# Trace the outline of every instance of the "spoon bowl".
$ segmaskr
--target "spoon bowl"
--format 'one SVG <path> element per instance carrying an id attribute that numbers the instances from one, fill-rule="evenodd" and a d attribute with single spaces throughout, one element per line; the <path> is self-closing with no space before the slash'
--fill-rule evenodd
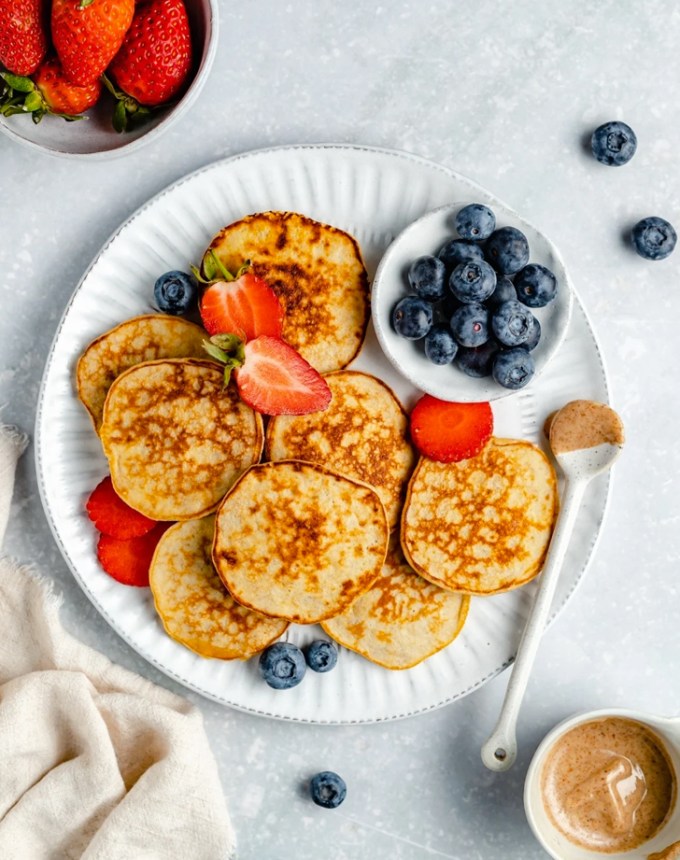
<path id="1" fill-rule="evenodd" d="M 617 413 L 605 404 L 582 400 L 568 402 L 553 416 L 547 428 L 551 449 L 565 479 L 561 505 L 539 582 L 539 586 L 521 639 L 499 718 L 494 731 L 482 747 L 481 756 L 486 767 L 495 771 L 506 771 L 513 765 L 517 755 L 516 726 L 520 708 L 549 612 L 556 586 L 579 508 L 588 483 L 595 477 L 611 467 L 620 454 L 624 442 L 623 425 Z"/>

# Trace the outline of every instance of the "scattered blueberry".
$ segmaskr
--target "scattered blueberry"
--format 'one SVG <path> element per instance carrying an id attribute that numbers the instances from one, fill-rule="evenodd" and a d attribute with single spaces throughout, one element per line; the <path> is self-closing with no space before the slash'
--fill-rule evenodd
<path id="1" fill-rule="evenodd" d="M 259 660 L 259 670 L 266 683 L 274 689 L 288 689 L 294 687 L 302 681 L 306 671 L 306 663 L 302 651 L 296 646 L 290 643 L 282 642 L 277 642 L 265 649 L 262 653 Z"/>
<path id="2" fill-rule="evenodd" d="M 471 377 L 480 378 L 487 377 L 491 375 L 494 360 L 500 348 L 498 342 L 491 338 L 479 347 L 459 347 L 455 361 L 455 364 L 462 372 Z"/>
<path id="3" fill-rule="evenodd" d="M 487 301 L 487 304 L 491 309 L 506 301 L 517 300 L 517 293 L 513 283 L 507 275 L 498 275 L 497 280 L 496 287 L 494 291 Z"/>
<path id="4" fill-rule="evenodd" d="M 532 318 L 532 329 L 527 340 L 521 345 L 524 350 L 531 351 L 536 348 L 536 347 L 540 341 L 541 335 L 541 328 L 539 320 L 534 315 Z"/>
<path id="5" fill-rule="evenodd" d="M 662 260 L 669 256 L 674 250 L 677 240 L 677 235 L 675 230 L 669 222 L 659 217 L 652 216 L 639 221 L 632 230 L 632 238 L 635 249 L 640 256 L 650 260 Z"/>
<path id="6" fill-rule="evenodd" d="M 480 303 L 463 304 L 452 316 L 450 324 L 452 333 L 459 345 L 467 347 L 477 347 L 486 342 L 489 336 L 489 310 Z"/>
<path id="7" fill-rule="evenodd" d="M 491 318 L 491 327 L 494 335 L 502 345 L 509 347 L 519 346 L 526 342 L 533 330 L 533 315 L 529 309 L 518 301 L 509 301 L 501 304 L 494 311 Z"/>
<path id="8" fill-rule="evenodd" d="M 309 668 L 318 673 L 324 673 L 330 671 L 336 666 L 338 658 L 338 650 L 335 644 L 328 640 L 314 640 L 305 650 L 306 661 Z"/>
<path id="9" fill-rule="evenodd" d="M 408 274 L 408 280 L 414 292 L 420 297 L 429 301 L 437 301 L 445 295 L 446 287 L 446 267 L 443 261 L 437 257 L 426 255 L 418 258 L 411 264 Z"/>
<path id="10" fill-rule="evenodd" d="M 521 231 L 513 227 L 507 226 L 494 231 L 485 246 L 485 258 L 499 273 L 510 275 L 521 270 L 529 261 L 529 247 L 527 238 Z"/>
<path id="11" fill-rule="evenodd" d="M 496 221 L 493 211 L 486 206 L 481 204 L 471 204 L 464 207 L 457 213 L 456 220 L 456 227 L 457 231 L 462 238 L 474 241 L 482 241 L 488 238 L 495 229 Z"/>
<path id="12" fill-rule="evenodd" d="M 618 121 L 611 121 L 600 126 L 592 133 L 591 146 L 593 155 L 601 163 L 612 166 L 621 166 L 629 162 L 637 150 L 637 138 L 632 128 L 625 123 Z"/>
<path id="13" fill-rule="evenodd" d="M 490 265 L 484 261 L 472 261 L 466 263 L 462 263 L 455 267 L 449 279 L 449 287 L 456 298 L 465 303 L 485 301 L 494 292 L 496 285 L 496 274 Z"/>
<path id="14" fill-rule="evenodd" d="M 557 282 L 553 273 L 544 266 L 537 264 L 529 264 L 517 273 L 514 283 L 518 300 L 529 307 L 534 308 L 544 307 L 554 299 L 557 291 Z"/>
<path id="15" fill-rule="evenodd" d="M 451 363 L 455 357 L 458 350 L 458 345 L 453 335 L 449 325 L 440 323 L 434 326 L 426 336 L 424 342 L 425 355 L 434 365 L 445 365 Z"/>
<path id="16" fill-rule="evenodd" d="M 526 349 L 519 347 L 499 352 L 496 357 L 493 365 L 492 374 L 495 381 L 503 387 L 515 390 L 524 387 L 530 380 L 534 374 L 535 368 L 533 357 Z"/>
<path id="17" fill-rule="evenodd" d="M 398 302 L 393 311 L 393 323 L 395 331 L 401 336 L 410 340 L 418 340 L 423 338 L 431 328 L 433 321 L 433 309 L 431 304 L 418 296 L 408 296 Z"/>
<path id="18" fill-rule="evenodd" d="M 197 282 L 192 275 L 179 271 L 170 271 L 161 275 L 156 281 L 154 287 L 154 297 L 159 310 L 166 314 L 177 315 L 184 315 L 197 305 L 199 290 Z"/>
<path id="19" fill-rule="evenodd" d="M 453 239 L 445 243 L 439 251 L 438 256 L 444 263 L 449 272 L 459 264 L 476 260 L 484 260 L 484 255 L 480 246 L 468 241 L 457 239 Z"/>
<path id="20" fill-rule="evenodd" d="M 313 802 L 322 807 L 330 809 L 336 808 L 344 801 L 347 791 L 346 785 L 343 779 L 336 773 L 329 771 L 324 771 L 315 775 L 310 782 L 310 791 Z"/>

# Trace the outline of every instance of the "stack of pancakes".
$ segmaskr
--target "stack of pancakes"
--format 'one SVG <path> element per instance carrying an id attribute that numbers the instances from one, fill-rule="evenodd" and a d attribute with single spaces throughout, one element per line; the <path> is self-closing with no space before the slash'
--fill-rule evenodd
<path id="1" fill-rule="evenodd" d="M 221 368 L 205 357 L 201 344 L 206 334 L 190 321 L 150 314 L 122 324 L 93 342 L 78 362 L 77 388 L 99 434 L 117 492 L 129 505 L 153 519 L 178 522 L 162 536 L 150 568 L 150 583 L 159 616 L 169 635 L 204 657 L 247 659 L 280 636 L 290 623 L 320 623 L 331 638 L 379 664 L 394 669 L 409 668 L 449 644 L 463 627 L 471 594 L 491 594 L 522 584 L 539 571 L 553 524 L 556 499 L 553 469 L 540 450 L 528 443 L 494 439 L 477 458 L 447 465 L 417 458 L 408 436 L 408 418 L 394 394 L 383 382 L 366 373 L 344 369 L 360 351 L 369 317 L 368 281 L 358 245 L 348 234 L 295 213 L 268 212 L 250 216 L 220 231 L 209 247 L 229 269 L 235 270 L 246 260 L 274 288 L 285 310 L 284 337 L 325 376 L 333 396 L 325 412 L 270 418 L 265 429 L 262 417 L 239 400 L 234 385 L 223 388 Z"/>

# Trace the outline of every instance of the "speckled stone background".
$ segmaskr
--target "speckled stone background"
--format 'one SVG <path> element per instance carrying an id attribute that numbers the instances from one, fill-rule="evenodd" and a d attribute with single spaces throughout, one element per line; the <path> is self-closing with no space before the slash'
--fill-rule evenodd
<path id="1" fill-rule="evenodd" d="M 505 687 L 505 675 L 450 707 L 404 721 L 363 727 L 318 727 L 270 721 L 236 712 L 187 694 L 202 709 L 245 860 L 326 860 L 455 858 L 459 860 L 537 860 L 545 856 L 525 822 L 521 793 L 526 767 L 541 737 L 554 723 L 578 709 L 611 706 L 635 707 L 665 714 L 678 713 L 680 538 L 680 405 L 676 378 L 680 361 L 680 249 L 665 263 L 637 259 L 624 238 L 633 222 L 654 213 L 680 224 L 679 111 L 676 82 L 680 79 L 680 8 L 662 0 L 552 3 L 338 2 L 331 0 L 221 4 L 221 43 L 211 78 L 191 112 L 164 137 L 133 155 L 108 162 L 71 161 L 42 155 L 0 137 L 0 402 L 4 419 L 31 430 L 45 356 L 65 303 L 87 265 L 113 230 L 138 206 L 174 179 L 217 158 L 263 146 L 299 142 L 349 142 L 403 149 L 434 159 L 478 181 L 533 222 L 559 246 L 599 338 L 610 376 L 613 403 L 625 420 L 629 443 L 615 470 L 609 515 L 588 575 L 543 642 L 520 719 L 520 760 L 509 774 L 494 775 L 483 768 L 478 750 L 493 726 Z M 76 585 L 51 538 L 37 493 L 31 454 L 21 464 L 8 542 L 11 553 L 38 564 L 64 596 L 63 620 L 69 629 L 119 662 L 170 688 L 180 689 L 135 655 L 105 624 Z M 626 168 L 604 168 L 589 156 L 584 142 L 595 125 L 613 118 L 625 119 L 638 131 L 639 153 Z M 338 811 L 318 810 L 305 796 L 308 775 L 326 767 L 342 773 L 349 786 L 348 799 Z"/>

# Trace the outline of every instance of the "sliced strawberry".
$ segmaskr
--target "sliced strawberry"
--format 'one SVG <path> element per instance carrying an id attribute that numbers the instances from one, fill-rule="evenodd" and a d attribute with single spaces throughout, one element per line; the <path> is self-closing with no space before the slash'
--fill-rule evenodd
<path id="1" fill-rule="evenodd" d="M 100 564 L 109 575 L 120 583 L 131 586 L 144 587 L 149 585 L 149 570 L 155 549 L 160 539 L 171 523 L 159 522 L 151 531 L 144 535 L 126 540 L 120 540 L 105 534 L 100 535 L 97 547 L 97 554 Z"/>
<path id="2" fill-rule="evenodd" d="M 486 402 L 470 403 L 446 402 L 425 394 L 416 404 L 411 414 L 410 425 L 412 439 L 419 452 L 430 459 L 442 462 L 453 462 L 469 458 L 478 454 L 490 439 L 493 431 L 493 415 L 490 404 Z"/>
<path id="3" fill-rule="evenodd" d="M 98 530 L 107 535 L 120 540 L 126 540 L 144 535 L 151 531 L 156 524 L 154 520 L 150 519 L 136 511 L 124 502 L 118 495 L 113 487 L 111 479 L 108 475 L 95 488 L 87 501 L 86 508 L 89 517 Z"/>
<path id="4" fill-rule="evenodd" d="M 282 331 L 283 309 L 277 296 L 265 281 L 250 272 L 246 272 L 232 281 L 220 280 L 209 285 L 203 293 L 200 304 L 200 312 L 204 327 L 210 335 L 225 333 L 244 334 L 246 341 L 265 335 L 280 338 Z"/>
<path id="5" fill-rule="evenodd" d="M 331 390 L 322 376 L 287 343 L 279 338 L 264 335 L 245 343 L 245 359 L 243 365 L 234 371 L 239 394 L 242 400 L 258 412 L 268 415 L 298 415 L 325 410 L 331 401 Z"/>

